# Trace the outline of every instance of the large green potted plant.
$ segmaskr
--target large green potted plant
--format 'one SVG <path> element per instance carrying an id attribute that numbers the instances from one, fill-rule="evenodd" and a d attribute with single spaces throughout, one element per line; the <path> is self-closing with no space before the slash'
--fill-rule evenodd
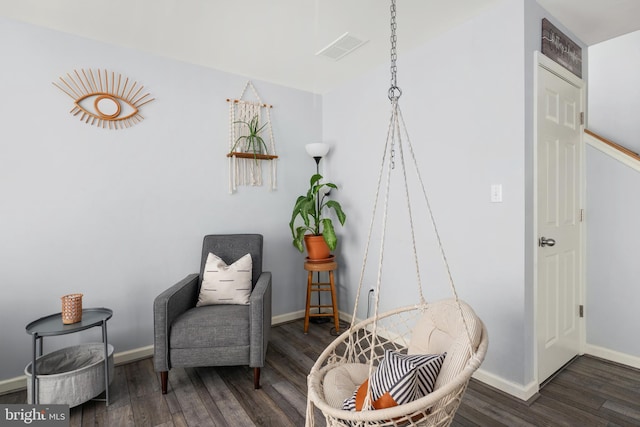
<path id="1" fill-rule="evenodd" d="M 345 225 L 346 217 L 341 206 L 337 201 L 328 199 L 328 192 L 339 188 L 334 184 L 321 182 L 323 177 L 319 174 L 314 174 L 310 180 L 310 185 L 306 195 L 299 196 L 295 203 L 289 225 L 291 230 L 294 245 L 300 252 L 304 252 L 305 242 L 310 259 L 321 259 L 328 258 L 331 250 L 335 250 L 337 243 L 337 238 L 331 217 L 323 216 L 323 210 L 327 208 L 333 211 L 341 225 Z M 326 248 L 325 252 L 316 255 L 313 250 L 309 250 L 309 240 L 315 240 L 324 243 Z M 296 227 L 296 221 L 299 217 L 304 223 Z"/>

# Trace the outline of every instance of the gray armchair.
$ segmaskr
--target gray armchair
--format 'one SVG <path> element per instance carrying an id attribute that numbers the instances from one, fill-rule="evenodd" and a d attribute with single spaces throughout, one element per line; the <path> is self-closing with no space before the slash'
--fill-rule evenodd
<path id="1" fill-rule="evenodd" d="M 209 235 L 204 237 L 201 262 L 200 274 L 191 274 L 156 297 L 154 304 L 154 367 L 161 375 L 162 394 L 167 394 L 168 372 L 172 367 L 189 367 L 247 365 L 254 368 L 254 388 L 260 388 L 260 369 L 264 364 L 271 326 L 271 273 L 262 271 L 263 236 L 256 234 L 236 234 L 232 235 Z M 252 290 L 248 305 L 211 305 L 196 307 L 207 256 L 211 252 L 230 264 L 250 252 L 252 260 Z"/>

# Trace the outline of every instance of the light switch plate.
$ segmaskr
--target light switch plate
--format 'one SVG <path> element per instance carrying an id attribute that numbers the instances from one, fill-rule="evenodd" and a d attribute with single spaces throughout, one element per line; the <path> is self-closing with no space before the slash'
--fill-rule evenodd
<path id="1" fill-rule="evenodd" d="M 502 190 L 502 185 L 500 184 L 492 184 L 491 187 L 491 202 L 494 203 L 500 203 L 503 201 Z"/>

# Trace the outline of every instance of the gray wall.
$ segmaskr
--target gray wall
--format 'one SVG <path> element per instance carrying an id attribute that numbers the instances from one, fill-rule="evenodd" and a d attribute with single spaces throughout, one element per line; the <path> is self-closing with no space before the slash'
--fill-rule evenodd
<path id="1" fill-rule="evenodd" d="M 640 323 L 640 313 L 634 305 L 640 300 L 640 288 L 638 281 L 640 266 L 635 258 L 640 251 L 640 228 L 638 220 L 640 216 L 640 200 L 637 195 L 640 184 L 640 173 L 588 146 L 587 153 L 587 227 L 588 239 L 587 262 L 587 302 L 586 309 L 587 331 L 587 344 L 595 347 L 595 352 L 612 351 L 617 358 L 630 356 L 637 367 L 640 362 L 640 343 L 636 326 Z M 640 151 L 640 122 L 637 118 L 640 113 L 640 32 L 635 32 L 589 47 L 589 105 L 588 128 L 635 151 Z"/>
<path id="2" fill-rule="evenodd" d="M 637 117 L 640 110 L 640 30 L 589 47 L 589 67 L 591 71 L 589 77 L 589 105 L 588 128 L 636 152 L 640 152 L 640 122 Z"/>
<path id="3" fill-rule="evenodd" d="M 290 243 L 288 223 L 295 196 L 304 190 L 316 163 L 304 151 L 304 144 L 322 140 L 321 98 L 310 93 L 254 80 L 262 100 L 274 105 L 272 116 L 278 154 L 278 190 L 270 192 L 268 187 L 241 187 L 236 194 L 228 195 L 228 98 L 238 97 L 248 78 L 194 66 L 2 19 L 0 23 L 0 57 L 4 58 L 0 73 L 2 132 L 0 139 L 0 283 L 4 294 L 0 300 L 0 380 L 19 376 L 30 359 L 31 343 L 24 329 L 27 322 L 60 310 L 60 296 L 75 292 L 84 293 L 84 307 L 105 306 L 114 309 L 114 318 L 109 322 L 110 338 L 118 353 L 153 344 L 152 305 L 154 296 L 189 273 L 198 271 L 202 237 L 206 233 L 258 232 L 265 235 L 265 270 L 273 271 L 273 314 L 280 315 L 304 309 L 305 273 L 301 266 L 303 257 Z M 145 121 L 127 130 L 104 130 L 81 122 L 70 114 L 73 100 L 51 84 L 59 77 L 80 68 L 107 69 L 141 82 L 156 100 L 142 108 Z M 88 331 L 86 336 L 70 336 L 48 340 L 48 349 L 98 336 Z"/>
<path id="4" fill-rule="evenodd" d="M 626 355 L 635 357 L 636 365 L 640 359 L 640 340 L 638 340 L 638 325 L 640 325 L 640 312 L 635 305 L 640 299 L 640 287 L 638 282 L 640 275 L 640 266 L 636 258 L 640 251 L 640 198 L 636 196 L 640 187 L 640 173 L 597 150 L 587 146 L 587 161 L 588 165 L 587 182 L 588 187 L 587 220 L 588 245 L 587 254 L 587 298 L 586 303 L 587 345 L 597 347 L 590 350 L 598 355 L 602 352 L 616 352 L 618 357 Z"/>

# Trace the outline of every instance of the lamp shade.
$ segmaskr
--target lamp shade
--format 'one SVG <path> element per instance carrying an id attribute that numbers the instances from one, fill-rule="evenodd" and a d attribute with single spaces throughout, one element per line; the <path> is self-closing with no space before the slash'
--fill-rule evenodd
<path id="1" fill-rule="evenodd" d="M 310 156 L 315 158 L 318 157 L 322 158 L 329 152 L 330 146 L 325 143 L 320 142 L 316 143 L 311 143 L 306 145 L 305 148 L 307 152 Z"/>

